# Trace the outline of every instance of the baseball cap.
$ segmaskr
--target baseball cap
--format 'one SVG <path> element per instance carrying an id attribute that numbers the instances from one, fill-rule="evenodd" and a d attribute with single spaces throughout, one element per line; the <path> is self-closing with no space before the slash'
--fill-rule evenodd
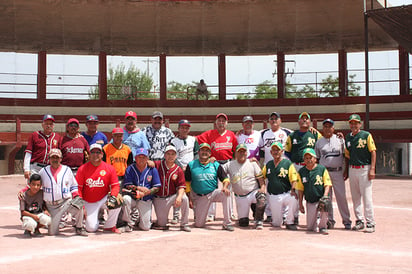
<path id="1" fill-rule="evenodd" d="M 299 118 L 300 120 L 303 116 L 307 116 L 309 120 L 310 119 L 312 118 L 310 117 L 309 113 L 305 112 L 304 112 L 300 113 L 298 120 Z"/>
<path id="2" fill-rule="evenodd" d="M 242 122 L 246 122 L 249 121 L 254 122 L 253 117 L 248 115 L 249 116 L 244 116 L 242 120 Z"/>
<path id="3" fill-rule="evenodd" d="M 96 115 L 88 115 L 86 118 L 86 122 L 91 121 L 99 121 L 98 116 Z"/>
<path id="4" fill-rule="evenodd" d="M 165 149 L 165 153 L 168 151 L 172 150 L 176 152 L 178 151 L 176 150 L 175 146 L 171 145 L 168 145 Z"/>
<path id="5" fill-rule="evenodd" d="M 277 112 L 272 112 L 269 116 L 270 119 L 272 116 L 277 116 L 275 117 L 280 118 L 280 114 Z"/>
<path id="6" fill-rule="evenodd" d="M 216 115 L 216 119 L 217 119 L 222 116 L 227 120 L 228 120 L 228 118 L 226 114 L 224 113 L 220 113 Z"/>
<path id="7" fill-rule="evenodd" d="M 132 117 L 137 120 L 137 116 L 135 112 L 131 111 L 127 111 L 129 112 L 126 112 L 125 117 L 126 120 L 128 117 Z"/>
<path id="8" fill-rule="evenodd" d="M 70 118 L 67 122 L 66 124 L 67 126 L 73 123 L 77 124 L 79 127 L 79 123 L 80 124 L 78 120 L 74 118 Z"/>
<path id="9" fill-rule="evenodd" d="M 271 148 L 276 147 L 280 149 L 281 150 L 283 150 L 283 146 L 282 143 L 278 142 L 274 142 L 271 144 Z"/>
<path id="10" fill-rule="evenodd" d="M 51 149 L 49 153 L 49 157 L 55 156 L 59 156 L 57 157 L 62 158 L 62 154 L 61 150 L 57 148 L 52 148 L 54 149 Z"/>
<path id="11" fill-rule="evenodd" d="M 113 128 L 112 133 L 113 134 L 123 134 L 124 133 L 122 128 L 116 127 L 117 128 Z"/>
<path id="12" fill-rule="evenodd" d="M 100 149 L 98 150 L 102 151 L 102 146 L 99 144 L 95 143 L 90 146 L 90 151 L 92 151 L 94 149 Z"/>
<path id="13" fill-rule="evenodd" d="M 45 114 L 42 119 L 43 122 L 47 120 L 53 120 L 51 121 L 55 122 L 55 117 L 54 119 L 53 115 L 49 114 Z"/>
<path id="14" fill-rule="evenodd" d="M 210 150 L 211 150 L 211 146 L 207 143 L 203 143 L 199 145 L 199 149 L 207 147 L 205 148 L 208 148 Z"/>
<path id="15" fill-rule="evenodd" d="M 245 150 L 248 150 L 246 145 L 244 144 L 239 144 L 238 146 L 237 144 L 236 151 L 243 150 L 241 149 Z"/>
<path id="16" fill-rule="evenodd" d="M 313 148 L 305 148 L 303 152 L 303 156 L 307 154 L 309 154 L 314 157 L 318 157 L 317 156 Z"/>
<path id="17" fill-rule="evenodd" d="M 141 155 L 148 156 L 148 150 L 144 148 L 137 148 L 135 151 L 135 156 Z"/>
<path id="18" fill-rule="evenodd" d="M 154 118 L 161 117 L 159 118 L 163 119 L 163 113 L 159 111 L 155 111 L 154 113 L 153 111 L 152 118 Z"/>
<path id="19" fill-rule="evenodd" d="M 189 121 L 185 119 L 183 119 L 178 122 L 178 126 L 184 126 L 185 125 L 190 127 L 191 126 Z"/>
<path id="20" fill-rule="evenodd" d="M 361 120 L 360 115 L 356 114 L 352 114 L 351 116 L 350 114 L 349 121 L 349 122 L 354 121 L 361 122 Z"/>
<path id="21" fill-rule="evenodd" d="M 322 122 L 323 126 L 325 123 L 331 123 L 329 124 L 334 125 L 334 121 L 332 119 L 328 118 L 326 119 Z"/>

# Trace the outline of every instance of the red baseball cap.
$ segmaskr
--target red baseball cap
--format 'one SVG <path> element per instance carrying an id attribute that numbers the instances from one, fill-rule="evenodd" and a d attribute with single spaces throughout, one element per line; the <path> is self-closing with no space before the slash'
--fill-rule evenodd
<path id="1" fill-rule="evenodd" d="M 126 120 L 128 117 L 132 117 L 137 120 L 137 116 L 135 112 L 131 111 L 127 111 L 129 112 L 126 112 L 125 117 Z"/>
<path id="2" fill-rule="evenodd" d="M 228 120 L 228 118 L 226 114 L 224 113 L 220 113 L 216 115 L 216 119 L 217 119 L 222 116 L 227 120 Z"/>
<path id="3" fill-rule="evenodd" d="M 122 128 L 117 127 L 112 130 L 112 134 L 123 134 L 124 133 Z"/>
<path id="4" fill-rule="evenodd" d="M 68 125 L 72 123 L 76 123 L 78 126 L 80 124 L 78 120 L 74 118 L 70 118 L 67 122 L 66 125 Z"/>

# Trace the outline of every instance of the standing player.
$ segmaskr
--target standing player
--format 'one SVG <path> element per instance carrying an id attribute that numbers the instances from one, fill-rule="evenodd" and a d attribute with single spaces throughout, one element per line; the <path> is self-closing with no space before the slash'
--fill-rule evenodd
<path id="1" fill-rule="evenodd" d="M 149 159 L 153 161 L 162 160 L 164 156 L 164 150 L 166 147 L 175 136 L 171 130 L 163 125 L 163 114 L 159 111 L 155 111 L 152 116 L 151 120 L 152 124 L 144 128 L 143 130 L 145 133 L 148 141 L 151 147 L 149 151 Z"/>
<path id="2" fill-rule="evenodd" d="M 88 160 L 89 156 L 88 149 L 89 151 L 89 145 L 85 138 L 78 132 L 79 126 L 79 121 L 74 118 L 70 118 L 66 125 L 66 135 L 62 139 L 60 149 L 62 151 L 63 157 L 62 164 L 70 167 L 75 175 L 79 167 Z"/>
<path id="3" fill-rule="evenodd" d="M 125 125 L 123 128 L 123 143 L 130 147 L 131 151 L 132 149 L 132 154 L 133 152 L 140 148 L 144 148 L 148 150 L 150 149 L 150 145 L 145 134 L 137 125 L 137 117 L 136 113 L 132 111 L 128 111 L 125 115 Z M 133 155 L 134 158 L 137 155 Z"/>
<path id="4" fill-rule="evenodd" d="M 260 161 L 259 145 L 261 142 L 261 134 L 260 132 L 253 129 L 254 127 L 254 122 L 253 117 L 248 115 L 249 116 L 244 116 L 242 120 L 242 125 L 243 129 L 242 133 L 238 135 L 237 139 L 239 144 L 244 144 L 247 146 L 248 150 L 248 155 L 247 155 L 249 159 L 253 159 L 253 157 L 256 161 Z"/>
<path id="5" fill-rule="evenodd" d="M 106 207 L 105 203 L 107 203 L 109 191 L 112 197 L 118 197 L 120 187 L 115 169 L 110 165 L 102 161 L 103 155 L 101 144 L 94 144 L 90 146 L 90 161 L 80 167 L 76 176 L 79 188 L 79 196 L 85 200 L 85 207 L 87 215 L 86 220 L 86 230 L 89 232 L 96 232 L 99 226 L 98 213 L 101 207 Z M 110 231 L 116 233 L 121 233 L 116 227 L 116 222 L 121 208 L 108 209 L 108 218 L 104 225 L 104 231 Z"/>
<path id="6" fill-rule="evenodd" d="M 61 138 L 59 135 L 53 132 L 55 120 L 53 116 L 49 114 L 43 115 L 42 124 L 43 131 L 36 131 L 29 137 L 28 144 L 25 151 L 24 166 L 24 177 L 28 180 L 32 173 L 38 173 L 41 169 L 49 164 L 49 158 L 48 156 L 52 148 L 58 148 L 60 144 Z"/>
<path id="7" fill-rule="evenodd" d="M 247 158 L 248 150 L 247 146 L 244 144 L 239 144 L 236 149 L 235 159 L 223 165 L 223 169 L 229 177 L 236 200 L 237 209 L 239 220 L 239 226 L 246 227 L 249 225 L 249 209 L 252 203 L 257 204 L 255 218 L 255 229 L 263 229 L 263 218 L 266 202 L 266 188 L 261 169 L 260 168 L 256 161 L 251 161 Z"/>
<path id="8" fill-rule="evenodd" d="M 343 138 L 338 138 L 336 134 L 334 134 L 334 121 L 328 118 L 323 121 L 323 137 L 316 142 L 315 151 L 320 164 L 326 167 L 332 181 L 333 189 L 338 207 L 345 229 L 350 230 L 351 228 L 351 223 L 349 210 L 346 196 L 345 181 L 343 176 L 344 166 L 344 159 L 345 147 Z M 328 213 L 328 229 L 333 228 L 335 223 L 333 212 L 331 209 Z M 330 197 L 332 201 L 332 191 L 330 191 Z"/>
<path id="9" fill-rule="evenodd" d="M 86 123 L 87 131 L 81 133 L 81 134 L 87 141 L 89 145 L 89 146 L 95 143 L 100 144 L 102 147 L 108 143 L 108 142 L 107 138 L 105 134 L 97 130 L 99 124 L 99 120 L 97 115 L 88 115 L 86 118 Z"/>
<path id="10" fill-rule="evenodd" d="M 311 148 L 305 148 L 303 154 L 305 166 L 299 170 L 298 183 L 296 188 L 299 192 L 299 206 L 301 213 L 305 213 L 305 208 L 303 205 L 303 196 L 305 197 L 306 203 L 306 212 L 307 230 L 316 232 L 319 227 L 319 233 L 328 234 L 327 227 L 327 223 L 328 217 L 327 212 L 320 212 L 320 219 L 318 224 L 318 205 L 320 198 L 329 196 L 329 192 L 332 185 L 328 172 L 324 166 L 316 163 L 316 152 Z"/>
<path id="11" fill-rule="evenodd" d="M 183 170 L 179 166 L 175 164 L 176 156 L 176 148 L 172 145 L 166 146 L 164 160 L 160 161 L 155 161 L 156 169 L 158 170 L 161 183 L 161 186 L 159 190 L 155 195 L 153 202 L 157 218 L 157 225 L 165 229 L 169 228 L 166 226 L 168 219 L 168 215 L 171 207 L 174 206 L 182 209 L 181 230 L 188 232 L 192 231 L 191 230 L 188 224 L 189 206 L 189 202 L 187 197 L 185 194 L 186 184 Z"/>
<path id="12" fill-rule="evenodd" d="M 376 155 L 376 147 L 372 135 L 368 132 L 360 129 L 362 125 L 360 117 L 358 114 L 353 114 L 349 117 L 349 121 L 351 132 L 345 137 L 346 147 L 345 155 L 349 162 L 349 174 L 350 186 L 356 220 L 356 224 L 352 229 L 357 231 L 365 228 L 364 219 L 366 220 L 366 228 L 365 232 L 372 233 L 375 231 L 375 224 L 372 197 L 372 181 L 375 177 Z M 362 213 L 362 202 L 363 200 L 364 212 L 364 217 Z M 347 177 L 347 169 L 345 172 L 345 177 Z"/>

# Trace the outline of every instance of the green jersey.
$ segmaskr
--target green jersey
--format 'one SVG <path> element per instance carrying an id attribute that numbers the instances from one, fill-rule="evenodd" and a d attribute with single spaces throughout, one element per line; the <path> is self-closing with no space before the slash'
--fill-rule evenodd
<path id="1" fill-rule="evenodd" d="M 324 195 L 324 186 L 333 186 L 327 170 L 323 165 L 318 164 L 313 170 L 308 170 L 306 166 L 302 167 L 299 171 L 298 182 L 296 189 L 303 191 L 305 198 L 307 202 L 312 203 L 318 202 L 320 198 Z"/>
<path id="2" fill-rule="evenodd" d="M 356 135 L 352 135 L 352 133 L 347 134 L 345 140 L 346 146 L 345 155 L 349 160 L 349 164 L 358 166 L 363 165 L 371 165 L 371 152 L 376 150 L 376 148 L 372 135 L 366 131 L 360 130 Z"/>
<path id="3" fill-rule="evenodd" d="M 297 163 L 302 163 L 303 161 L 303 150 L 308 147 L 313 148 L 315 147 L 316 141 L 322 137 L 320 133 L 319 132 L 315 135 L 310 132 L 311 131 L 303 132 L 296 130 L 288 136 L 285 147 L 285 151 L 290 153 L 290 158 L 292 162 Z"/>
<path id="4" fill-rule="evenodd" d="M 262 171 L 263 176 L 268 179 L 268 183 L 267 190 L 269 194 L 277 195 L 282 193 L 287 192 L 291 189 L 291 183 L 297 180 L 297 173 L 295 168 L 293 164 L 290 160 L 286 159 L 282 159 L 276 167 L 273 160 L 269 161 L 264 167 Z"/>

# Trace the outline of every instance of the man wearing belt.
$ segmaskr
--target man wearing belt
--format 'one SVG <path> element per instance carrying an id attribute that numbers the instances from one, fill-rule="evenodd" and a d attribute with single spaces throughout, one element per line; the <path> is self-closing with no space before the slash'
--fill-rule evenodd
<path id="1" fill-rule="evenodd" d="M 346 194 L 345 181 L 343 176 L 344 166 L 345 165 L 344 160 L 345 147 L 343 138 L 339 138 L 334 132 L 334 121 L 328 118 L 323 121 L 323 138 L 318 140 L 315 146 L 315 151 L 320 164 L 326 167 L 329 173 L 333 187 L 333 191 L 335 194 L 337 204 L 345 229 L 350 230 L 351 226 L 350 214 L 347 201 Z M 328 230 L 334 227 L 335 222 L 332 209 L 328 213 Z M 330 191 L 330 198 L 332 201 L 332 191 Z"/>
<path id="2" fill-rule="evenodd" d="M 345 141 L 346 145 L 345 156 L 349 162 L 349 176 L 351 193 L 356 220 L 356 224 L 352 229 L 357 231 L 365 229 L 364 218 L 366 221 L 366 227 L 365 232 L 372 233 L 375 231 L 375 226 L 374 213 L 372 199 L 372 181 L 375 177 L 376 155 L 376 147 L 372 135 L 368 132 L 360 129 L 362 125 L 360 116 L 357 114 L 353 114 L 349 117 L 349 121 L 351 132 L 345 136 Z M 362 213 L 362 202 L 363 200 L 364 214 L 364 217 Z M 347 170 L 345 170 L 345 176 L 347 176 Z"/>
<path id="3" fill-rule="evenodd" d="M 185 193 L 186 185 L 183 169 L 175 163 L 177 155 L 176 148 L 172 145 L 166 146 L 164 160 L 155 162 L 156 169 L 158 170 L 161 183 L 161 186 L 159 190 L 155 195 L 153 202 L 157 218 L 157 226 L 165 230 L 169 229 L 167 225 L 169 212 L 171 207 L 174 206 L 181 209 L 182 213 L 181 226 L 182 231 L 190 232 L 191 230 L 188 224 L 189 206 L 189 201 Z"/>
<path id="4" fill-rule="evenodd" d="M 61 136 L 53 132 L 55 120 L 53 116 L 49 114 L 43 115 L 42 124 L 43 131 L 39 131 L 33 132 L 31 136 L 29 137 L 28 144 L 25 151 L 24 166 L 24 177 L 28 180 L 32 173 L 38 173 L 42 167 L 46 167 L 49 163 L 49 154 L 52 148 L 59 148 L 61 140 Z"/>
<path id="5" fill-rule="evenodd" d="M 248 147 L 244 144 L 239 144 L 236 149 L 235 155 L 235 159 L 223 165 L 223 169 L 227 174 L 230 180 L 236 201 L 238 217 L 239 217 L 239 226 L 244 227 L 248 227 L 249 223 L 249 210 L 252 203 L 257 204 L 255 218 L 255 229 L 263 229 L 263 216 L 266 204 L 266 199 L 265 195 L 266 189 L 265 182 L 260 168 L 256 161 L 251 161 L 247 158 L 248 154 Z"/>
<path id="6" fill-rule="evenodd" d="M 200 144 L 199 159 L 191 161 L 188 165 L 185 172 L 185 179 L 190 185 L 192 193 L 191 194 L 191 199 L 193 199 L 195 214 L 195 227 L 204 227 L 205 225 L 209 207 L 212 202 L 222 202 L 224 219 L 223 224 L 223 230 L 234 231 L 230 218 L 229 199 L 230 192 L 228 188 L 229 180 L 226 176 L 222 166 L 216 161 L 210 162 L 211 150 L 210 144 L 204 143 Z M 218 189 L 218 178 L 223 184 L 223 189 Z"/>
<path id="7" fill-rule="evenodd" d="M 298 230 L 294 222 L 294 213 L 298 206 L 297 195 L 295 191 L 296 184 L 298 179 L 296 170 L 292 162 L 288 159 L 283 159 L 283 146 L 281 142 L 273 142 L 271 148 L 271 152 L 273 159 L 266 164 L 263 168 L 262 171 L 264 178 L 268 180 L 267 192 L 268 202 L 272 215 L 272 226 L 276 227 L 280 227 L 283 221 L 284 215 L 286 215 L 285 217 L 286 228 L 292 230 Z M 287 212 L 284 214 L 284 208 L 288 208 Z"/>
<path id="8" fill-rule="evenodd" d="M 50 165 L 40 170 L 39 174 L 41 177 L 43 192 L 43 198 L 46 203 L 47 207 L 52 219 L 52 223 L 49 227 L 49 235 L 55 235 L 59 233 L 59 223 L 64 213 L 70 213 L 75 219 L 75 230 L 77 235 L 83 236 L 87 236 L 87 232 L 82 229 L 84 212 L 82 207 L 80 210 L 70 205 L 71 199 L 79 195 L 77 182 L 70 168 L 67 166 L 61 164 L 62 158 L 62 152 L 58 149 L 51 149 L 49 154 L 50 160 Z"/>

